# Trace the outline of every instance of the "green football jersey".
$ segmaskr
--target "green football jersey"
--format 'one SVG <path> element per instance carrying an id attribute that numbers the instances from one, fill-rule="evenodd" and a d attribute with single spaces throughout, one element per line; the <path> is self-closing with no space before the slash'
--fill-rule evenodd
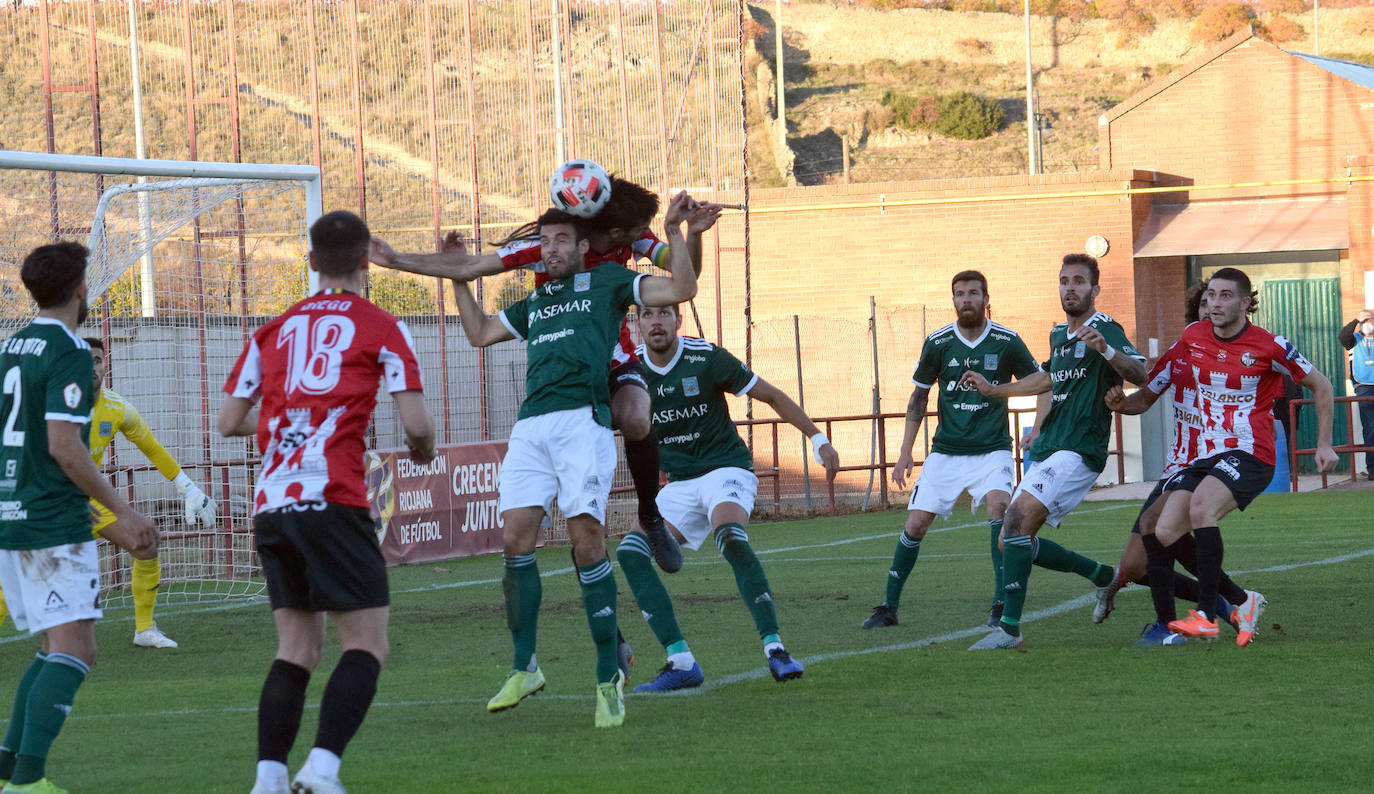
<path id="1" fill-rule="evenodd" d="M 639 302 L 639 282 L 643 276 L 614 263 L 604 263 L 592 269 L 540 285 L 526 297 L 497 315 L 516 338 L 527 341 L 526 397 L 517 416 L 521 419 L 591 405 L 597 423 L 610 428 L 610 393 L 607 379 L 612 349 L 619 337 L 619 330 L 628 307 Z"/>
<path id="2" fill-rule="evenodd" d="M 0 416 L 5 421 L 0 446 L 0 548 L 15 550 L 37 549 L 93 540 L 88 497 L 69 479 L 49 453 L 48 420 L 78 423 L 82 442 L 88 444 L 87 428 L 94 401 L 94 375 L 89 345 L 56 319 L 39 317 L 0 345 L 0 375 L 3 379 L 3 394 L 0 398 Z"/>
<path id="3" fill-rule="evenodd" d="M 1050 337 L 1051 356 L 1046 368 L 1052 379 L 1052 404 L 1028 456 L 1031 461 L 1040 462 L 1056 451 L 1067 450 L 1079 453 L 1088 467 L 1099 472 L 1105 467 L 1111 430 L 1111 412 L 1102 399 L 1110 387 L 1122 385 L 1123 379 L 1102 356 L 1068 330 L 1068 323 L 1058 323 L 1052 330 Z M 1105 313 L 1097 312 L 1085 323 L 1097 330 L 1119 354 L 1145 361 L 1144 357 L 1131 344 L 1120 325 Z"/>
<path id="4" fill-rule="evenodd" d="M 953 323 L 929 335 L 925 341 L 912 381 L 916 386 L 927 389 L 938 388 L 937 414 L 939 423 L 932 444 L 932 451 L 954 455 L 977 455 L 1010 448 L 1011 442 L 1006 399 L 985 397 L 975 389 L 961 386 L 958 381 L 967 370 L 978 372 L 995 386 L 1039 371 L 1038 364 L 1016 332 L 1002 325 L 989 321 L 980 336 L 972 342 L 965 340 Z"/>
<path id="5" fill-rule="evenodd" d="M 732 467 L 753 471 L 752 456 L 733 424 L 725 397 L 727 393 L 739 396 L 748 392 L 759 379 L 750 369 L 727 351 L 704 340 L 690 337 L 678 337 L 677 352 L 664 369 L 653 365 L 643 345 L 639 346 L 638 353 L 645 368 L 651 401 L 651 425 L 659 444 L 660 466 L 670 480 L 692 479 L 719 468 Z"/>

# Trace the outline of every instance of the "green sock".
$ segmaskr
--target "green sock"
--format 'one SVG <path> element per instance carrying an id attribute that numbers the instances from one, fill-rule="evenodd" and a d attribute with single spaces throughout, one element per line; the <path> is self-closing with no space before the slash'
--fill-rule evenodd
<path id="1" fill-rule="evenodd" d="M 1093 582 L 1095 586 L 1102 587 L 1111 583 L 1113 572 L 1111 566 L 1105 566 L 1080 554 L 1067 549 L 1052 540 L 1037 538 L 1033 544 L 1034 564 L 1053 570 L 1075 573 Z"/>
<path id="2" fill-rule="evenodd" d="M 895 613 L 897 609 L 904 586 L 917 560 L 920 550 L 921 540 L 911 537 L 903 530 L 899 536 L 887 580 L 885 602 Z"/>
<path id="3" fill-rule="evenodd" d="M 671 598 L 654 568 L 647 538 L 642 532 L 632 531 L 618 544 L 616 556 L 637 604 L 656 637 L 665 649 L 684 640 L 676 619 Z"/>
<path id="4" fill-rule="evenodd" d="M 10 721 L 3 742 L 0 746 L 0 780 L 9 780 L 13 775 L 24 727 L 25 713 L 30 690 L 34 681 L 43 667 L 47 657 L 39 651 L 32 663 L 21 677 L 17 685 Z"/>
<path id="5" fill-rule="evenodd" d="M 505 557 L 505 575 L 502 581 L 508 626 L 513 640 L 514 652 L 512 670 L 531 670 L 536 647 L 538 617 L 542 596 L 542 583 L 533 552 L 528 554 Z"/>
<path id="6" fill-rule="evenodd" d="M 760 563 L 748 542 L 748 538 L 742 525 L 734 523 L 727 523 L 715 528 L 715 535 L 717 546 L 733 570 L 738 589 L 756 625 L 760 638 L 778 633 L 778 623 L 769 585 Z"/>
<path id="7" fill-rule="evenodd" d="M 990 555 L 994 576 L 994 593 L 992 599 L 993 603 L 1004 602 L 1003 579 L 1003 554 L 999 547 L 999 537 L 1003 524 L 1003 519 L 989 520 L 990 534 Z"/>
<path id="8" fill-rule="evenodd" d="M 1014 636 L 1020 634 L 1019 625 L 1025 601 L 1029 578 L 1033 564 L 1032 537 L 1024 535 L 1005 539 L 1003 559 L 1004 567 L 1003 571 L 1005 600 L 1001 621 L 1002 628 Z"/>
<path id="9" fill-rule="evenodd" d="M 26 706 L 23 731 L 11 783 L 19 785 L 35 782 L 45 776 L 47 755 L 71 709 L 75 694 L 89 672 L 89 666 L 78 658 L 64 653 L 49 653 L 41 670 L 34 676 Z"/>
<path id="10" fill-rule="evenodd" d="M 583 603 L 597 654 L 596 674 L 598 684 L 612 681 L 618 672 L 617 641 L 618 632 L 616 615 L 617 589 L 610 562 L 607 557 L 587 567 L 579 567 L 578 575 L 581 586 Z"/>

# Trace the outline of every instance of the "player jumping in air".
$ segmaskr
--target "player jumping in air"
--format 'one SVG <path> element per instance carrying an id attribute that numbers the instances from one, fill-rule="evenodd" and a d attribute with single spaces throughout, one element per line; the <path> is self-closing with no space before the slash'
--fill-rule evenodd
<path id="1" fill-rule="evenodd" d="M 104 527 L 103 536 L 139 557 L 156 556 L 158 536 L 152 521 L 135 511 L 100 474 L 87 447 L 86 427 L 92 410 L 94 373 L 88 344 L 73 333 L 86 316 L 86 248 L 76 243 L 64 242 L 35 248 L 21 264 L 20 278 L 38 306 L 38 317 L 0 344 L 0 375 L 4 384 L 0 415 L 8 418 L 0 446 L 0 576 L 10 614 L 19 630 L 43 637 L 35 660 L 16 679 L 14 703 L 0 750 L 0 788 L 11 794 L 66 794 L 46 778 L 46 761 L 51 747 L 71 711 L 75 695 L 93 665 L 96 653 L 95 620 L 99 618 L 99 558 L 91 530 L 90 498 L 109 507 L 116 519 Z"/>
<path id="2" fill-rule="evenodd" d="M 541 518 L 551 511 L 555 498 L 566 518 L 587 618 L 596 649 L 596 727 L 615 727 L 624 723 L 623 675 L 617 660 L 616 586 L 606 548 L 604 521 L 616 459 L 611 429 L 610 392 L 605 373 L 626 312 L 630 305 L 666 305 L 688 300 L 696 294 L 696 276 L 683 238 L 682 223 L 700 224 L 712 213 L 681 192 L 671 201 L 664 220 L 670 247 L 671 278 L 637 274 L 613 262 L 587 268 L 588 240 L 579 219 L 557 210 L 546 211 L 539 220 L 541 258 L 551 279 L 520 301 L 491 317 L 482 312 L 466 283 L 460 283 L 456 294 L 463 328 L 470 343 L 480 348 L 513 338 L 527 341 L 526 393 L 503 460 L 499 499 L 504 531 L 504 596 L 513 645 L 513 666 L 504 684 L 486 706 L 493 712 L 512 708 L 546 683 L 535 657 L 538 614 L 543 592 L 535 556 Z"/>
<path id="3" fill-rule="evenodd" d="M 754 504 L 759 479 L 754 475 L 752 456 L 732 423 L 725 395 L 748 396 L 770 405 L 778 415 L 811 439 L 816 456 L 832 482 L 838 470 L 840 459 L 827 438 L 788 395 L 758 376 L 727 351 L 703 340 L 678 335 L 682 319 L 679 306 L 641 306 L 637 315 L 642 343 L 637 351 L 646 366 L 653 407 L 654 430 L 669 483 L 658 493 L 659 508 L 679 541 L 695 551 L 710 534 L 733 571 L 738 590 L 756 626 L 771 676 L 779 682 L 803 676 L 803 666 L 789 655 L 781 640 L 772 592 L 761 565 L 749 543 L 745 528 Z M 647 539 L 641 532 L 631 532 L 619 543 L 616 555 L 639 608 L 667 653 L 667 662 L 654 680 L 636 687 L 635 691 L 668 691 L 698 686 L 705 678 L 679 627 L 668 592 L 650 563 Z"/>
<path id="4" fill-rule="evenodd" d="M 626 462 L 636 490 L 640 525 L 649 539 L 655 560 L 666 573 L 681 569 L 682 552 L 664 526 L 655 501 L 659 483 L 658 446 L 650 431 L 649 396 L 626 322 L 613 342 L 608 378 L 611 395 L 611 424 L 622 432 Z M 610 201 L 596 216 L 585 221 L 588 246 L 585 265 L 590 269 L 606 261 L 626 265 L 643 258 L 662 268 L 671 260 L 671 240 L 665 244 L 648 229 L 660 206 L 657 195 L 628 180 L 613 176 Z M 376 264 L 399 270 L 467 282 L 526 266 L 534 271 L 536 288 L 551 279 L 533 224 L 518 229 L 501 242 L 495 252 L 472 256 L 465 251 L 454 231 L 447 235 L 442 252 L 430 254 L 398 253 L 382 242 L 374 250 Z M 692 202 L 703 209 L 688 226 L 684 241 L 695 273 L 701 272 L 701 235 L 714 224 L 720 205 Z"/>
<path id="5" fill-rule="evenodd" d="M 186 521 L 189 527 L 199 523 L 207 527 L 214 526 L 218 510 L 216 503 L 197 487 L 157 439 L 132 403 L 103 385 L 110 366 L 104 343 L 97 337 L 84 337 L 90 347 L 94 370 L 94 389 L 97 395 L 92 413 L 88 439 L 91 455 L 97 467 L 103 466 L 106 451 L 118 431 L 137 446 L 160 473 L 174 484 L 184 500 Z M 154 622 L 153 613 L 161 576 L 159 557 L 155 554 L 147 557 L 133 556 L 130 580 L 135 620 L 134 646 L 154 648 L 177 648 L 177 643 L 163 633 Z M 94 528 L 95 537 L 101 537 L 103 529 L 115 521 L 115 514 L 93 499 L 91 505 L 97 516 Z M 0 621 L 6 616 L 4 605 L 0 602 Z"/>
<path id="6" fill-rule="evenodd" d="M 1045 522 L 1055 527 L 1081 501 L 1105 466 L 1112 416 L 1102 398 L 1107 390 L 1125 380 L 1139 384 L 1145 375 L 1144 358 L 1132 347 L 1120 325 L 1094 307 L 1100 291 L 1098 261 L 1082 253 L 1064 256 L 1059 276 L 1059 293 L 1066 320 L 1051 330 L 1048 378 L 1032 378 L 1013 384 L 992 385 L 980 372 L 968 371 L 960 382 L 978 389 L 984 396 L 1001 397 L 1040 392 L 1028 459 L 1034 463 L 1016 489 L 1004 520 L 1003 582 L 1006 601 L 998 626 L 969 650 L 1016 648 L 1025 641 L 1019 628 L 1032 565 L 1079 574 L 1101 589 L 1109 586 L 1115 575 L 1113 566 L 1103 565 L 1036 535 Z"/>
<path id="7" fill-rule="evenodd" d="M 1176 350 L 1170 349 L 1150 371 L 1145 386 L 1127 397 L 1119 386 L 1110 389 L 1103 399 L 1114 410 L 1130 416 L 1146 412 L 1168 388 L 1171 393 L 1175 432 L 1162 477 L 1145 500 L 1130 533 L 1112 584 L 1100 592 L 1092 617 L 1094 623 L 1102 623 L 1113 611 L 1115 594 L 1130 581 L 1148 586 L 1147 559 L 1142 536 L 1153 534 L 1163 503 L 1164 486 L 1172 474 L 1185 468 L 1197 457 L 1197 444 L 1204 427 L 1197 409 L 1192 369 L 1175 356 Z M 1243 590 L 1222 572 L 1217 614 L 1240 631 L 1254 632 L 1254 624 L 1268 603 L 1260 593 Z M 1168 623 L 1177 617 L 1171 609 L 1142 629 L 1137 647 L 1171 646 L 1185 644 L 1186 636 L 1169 631 Z M 1185 535 L 1173 544 L 1175 554 L 1186 570 L 1196 574 L 1196 549 L 1191 535 Z M 1196 322 L 1205 307 L 1203 282 L 1188 290 L 1185 318 L 1189 323 Z M 1196 603 L 1198 597 L 1196 580 L 1187 576 L 1174 576 L 1175 598 Z"/>
<path id="8" fill-rule="evenodd" d="M 365 223 L 353 213 L 334 210 L 311 225 L 310 267 L 319 272 L 320 290 L 256 331 L 227 379 L 217 427 L 224 436 L 255 434 L 262 461 L 253 501 L 253 528 L 278 638 L 278 648 L 261 692 L 258 714 L 258 765 L 253 794 L 287 794 L 287 760 L 300 725 L 307 685 L 321 659 L 327 613 L 336 630 L 343 653 L 323 692 L 315 743 L 288 790 L 294 794 L 344 794 L 338 775 L 343 752 L 367 715 L 388 652 L 389 586 L 366 494 L 363 453 L 380 382 L 393 397 L 413 462 L 425 465 L 435 457 L 434 423 L 423 401 L 421 376 L 410 332 L 403 323 L 360 296 L 371 236 Z"/>
<path id="9" fill-rule="evenodd" d="M 912 449 L 919 429 L 925 419 L 930 391 L 938 384 L 938 426 L 930 454 L 925 458 L 910 497 L 906 524 L 899 538 L 888 574 L 885 599 L 861 625 L 867 629 L 897 625 L 898 602 L 919 554 L 923 539 L 937 515 L 948 518 L 958 497 L 967 489 L 972 499 L 971 511 L 986 500 L 994 587 L 988 622 L 990 627 L 996 627 L 1003 607 L 1002 556 L 998 541 L 1012 490 L 1014 461 L 1012 456 L 1006 399 L 986 397 L 960 381 L 965 371 L 979 371 L 994 385 L 1021 378 L 1048 380 L 1017 332 L 987 319 L 989 300 L 986 278 L 973 270 L 957 273 L 950 284 L 957 320 L 926 337 L 912 381 L 915 386 L 908 404 L 903 439 L 892 477 L 897 486 L 904 488 L 915 466 Z"/>
<path id="10" fill-rule="evenodd" d="M 1190 370 L 1197 389 L 1196 403 L 1201 425 L 1196 460 L 1166 481 L 1164 503 L 1153 535 L 1142 537 L 1147 554 L 1150 587 L 1157 614 L 1166 615 L 1173 611 L 1175 544 L 1190 530 L 1195 538 L 1198 573 L 1198 608 L 1185 619 L 1168 622 L 1170 631 L 1192 637 L 1217 637 L 1217 601 L 1224 553 L 1218 521 L 1234 509 L 1243 509 L 1267 487 L 1273 476 L 1275 460 L 1275 433 L 1272 405 L 1283 389 L 1283 370 L 1312 392 L 1317 411 L 1318 437 L 1315 460 L 1319 472 L 1331 471 L 1338 459 L 1332 448 L 1333 389 L 1329 381 L 1285 339 L 1250 323 L 1247 316 L 1257 308 L 1257 299 L 1246 273 L 1230 267 L 1217 270 L 1206 283 L 1207 318 L 1186 328 L 1178 345 L 1171 348 L 1172 358 Z M 1253 637 L 1255 623 L 1265 604 L 1261 597 L 1245 604 L 1254 614 L 1241 614 L 1237 645 L 1246 646 Z"/>

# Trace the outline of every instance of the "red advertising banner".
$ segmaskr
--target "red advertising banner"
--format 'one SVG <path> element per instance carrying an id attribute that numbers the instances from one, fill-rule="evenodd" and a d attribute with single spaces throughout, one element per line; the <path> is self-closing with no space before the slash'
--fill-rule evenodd
<path id="1" fill-rule="evenodd" d="M 374 515 L 378 520 L 378 537 L 386 564 L 393 566 L 497 552 L 502 549 L 502 524 L 498 510 L 498 488 L 501 465 L 508 443 L 504 441 L 439 446 L 435 460 L 423 466 L 411 462 L 406 450 L 384 450 L 367 452 L 367 476 L 368 496 Z"/>

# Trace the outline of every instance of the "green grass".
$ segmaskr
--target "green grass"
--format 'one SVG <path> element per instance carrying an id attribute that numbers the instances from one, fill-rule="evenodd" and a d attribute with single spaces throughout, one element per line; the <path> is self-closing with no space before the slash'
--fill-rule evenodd
<path id="1" fill-rule="evenodd" d="M 1374 536 L 1369 533 L 1368 492 L 1263 497 L 1249 512 L 1226 519 L 1227 567 L 1243 585 L 1264 591 L 1272 604 L 1255 645 L 1238 650 L 1226 628 L 1221 642 L 1139 651 L 1131 646 L 1151 610 L 1142 588 L 1126 590 L 1105 625 L 1091 625 L 1085 580 L 1037 568 L 1031 580 L 1027 611 L 1059 612 L 1029 621 L 1022 652 L 969 654 L 990 595 L 986 528 L 962 510 L 929 535 L 903 601 L 899 627 L 869 633 L 857 627 L 881 595 L 901 512 L 757 525 L 750 532 L 772 583 L 787 647 L 808 665 L 805 678 L 781 686 L 766 676 L 761 648 L 727 567 L 712 547 L 689 554 L 685 570 L 666 579 L 685 633 L 707 676 L 707 685 L 685 696 L 630 696 L 624 729 L 600 732 L 592 727 L 592 651 L 566 548 L 540 552 L 545 584 L 539 659 L 549 681 L 546 691 L 505 714 L 489 715 L 482 706 L 502 681 L 510 656 L 494 556 L 393 571 L 392 655 L 370 716 L 345 757 L 343 777 L 354 792 L 508 790 L 934 790 L 1128 790 L 1146 786 L 1324 790 L 1360 788 L 1374 740 L 1365 725 L 1374 643 L 1365 617 L 1374 583 Z M 97 629 L 104 653 L 50 759 L 53 779 L 74 791 L 246 791 L 252 785 L 257 694 L 275 645 L 265 605 L 214 611 L 160 610 L 160 623 L 183 647 L 166 653 L 133 649 L 128 613 L 110 613 Z M 1137 504 L 1085 503 L 1052 537 L 1103 562 L 1116 561 Z M 663 657 L 619 577 L 623 630 L 638 652 L 636 683 L 650 679 Z M 28 640 L 0 644 L 0 667 L 7 690 L 33 651 Z M 291 760 L 294 768 L 309 749 L 318 712 L 311 706 Z M 337 653 L 334 645 L 309 690 L 316 704 Z"/>

